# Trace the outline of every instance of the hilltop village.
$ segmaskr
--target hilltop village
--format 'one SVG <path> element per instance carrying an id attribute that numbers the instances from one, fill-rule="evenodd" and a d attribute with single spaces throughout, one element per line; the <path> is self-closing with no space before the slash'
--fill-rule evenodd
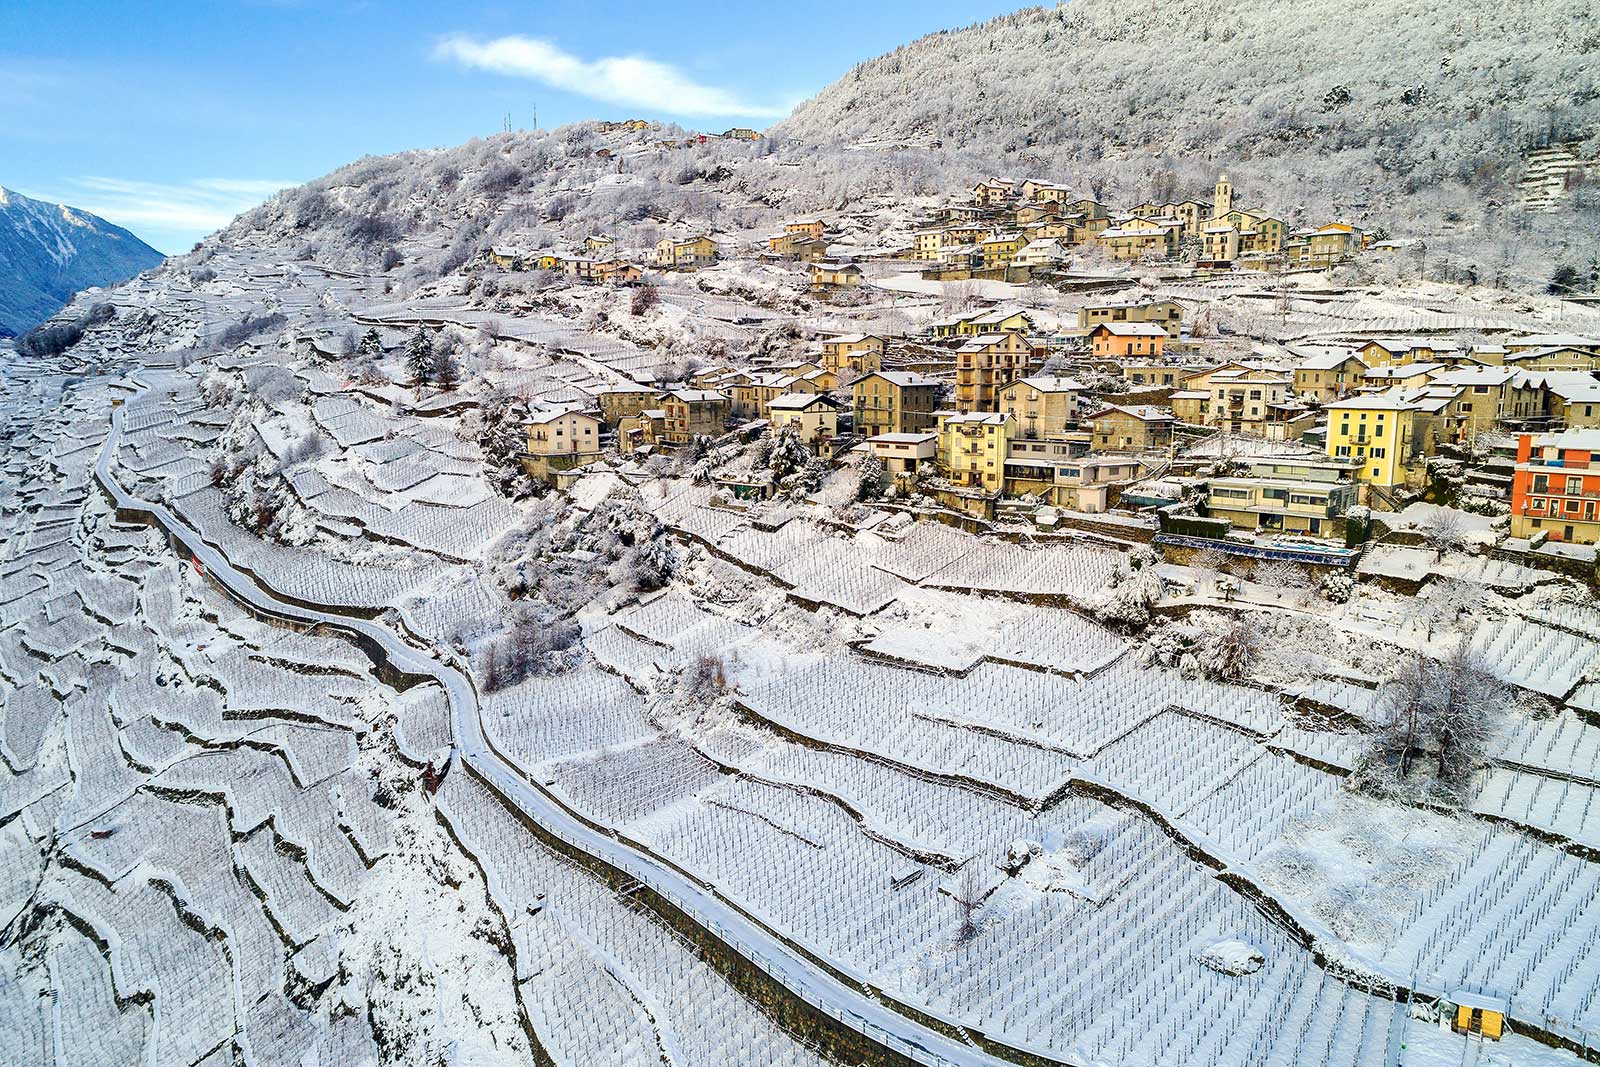
<path id="1" fill-rule="evenodd" d="M 1292 228 L 1266 208 L 1237 206 L 1232 182 L 1223 174 L 1209 200 L 1137 204 L 1119 212 L 1049 181 L 986 178 L 914 226 L 904 246 L 846 256 L 826 218 L 788 220 L 779 232 L 742 244 L 701 233 L 662 237 L 644 265 L 610 255 L 612 238 L 591 234 L 577 255 L 494 247 L 488 261 L 496 268 L 634 287 L 633 308 L 654 306 L 654 272 L 694 272 L 734 258 L 801 264 L 817 306 L 858 307 L 875 288 L 869 272 L 960 286 L 1000 282 L 959 312 L 936 315 L 915 331 L 816 332 L 807 347 L 771 357 L 697 359 L 677 381 L 647 373 L 596 389 L 586 403 L 540 411 L 529 421 L 526 469 L 545 484 L 567 486 L 610 453 L 689 449 L 728 500 L 762 500 L 784 487 L 774 471 L 718 465 L 719 446 L 763 436 L 800 446 L 815 461 L 837 465 L 870 456 L 889 493 L 978 521 L 1025 521 L 1046 527 L 1086 514 L 1217 541 L 1224 552 L 1271 544 L 1275 552 L 1359 543 L 1370 511 L 1397 513 L 1418 500 L 1509 519 L 1506 550 L 1592 560 L 1600 519 L 1580 480 L 1555 478 L 1544 468 L 1581 465 L 1600 438 L 1600 338 L 1556 330 L 1530 331 L 1471 320 L 1403 333 L 1378 320 L 1280 341 L 1215 325 L 1207 308 L 1219 288 L 1257 278 L 1283 322 L 1293 298 L 1284 280 L 1417 253 L 1412 242 L 1375 236 L 1340 220 Z M 1071 267 L 1082 256 L 1137 268 L 1138 278 L 1099 277 Z M 1038 310 L 1046 288 L 1071 294 L 1069 310 Z"/>

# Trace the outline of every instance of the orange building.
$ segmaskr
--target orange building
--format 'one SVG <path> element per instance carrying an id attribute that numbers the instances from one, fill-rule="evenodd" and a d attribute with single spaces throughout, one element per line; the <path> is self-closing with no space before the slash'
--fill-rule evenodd
<path id="1" fill-rule="evenodd" d="M 1150 323 L 1101 323 L 1090 332 L 1092 355 L 1099 357 L 1111 357 L 1118 358 L 1131 356 L 1146 357 L 1163 355 L 1167 334 L 1163 327 Z"/>
<path id="2" fill-rule="evenodd" d="M 1551 540 L 1585 545 L 1600 542 L 1600 429 L 1582 428 L 1547 434 L 1524 434 L 1519 436 L 1511 502 L 1511 536 L 1529 539 L 1547 532 Z"/>

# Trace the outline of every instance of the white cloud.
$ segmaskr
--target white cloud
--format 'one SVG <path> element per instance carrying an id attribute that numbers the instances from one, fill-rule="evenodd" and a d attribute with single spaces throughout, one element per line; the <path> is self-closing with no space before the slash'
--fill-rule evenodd
<path id="1" fill-rule="evenodd" d="M 725 115 L 755 117 L 782 117 L 784 109 L 752 104 L 723 89 L 698 84 L 672 66 L 639 56 L 615 56 L 586 61 L 546 41 L 520 36 L 508 36 L 482 41 L 458 34 L 441 39 L 433 52 L 436 59 L 457 62 L 467 67 L 536 80 L 559 89 L 612 103 L 685 115 Z"/>
<path id="2" fill-rule="evenodd" d="M 137 181 L 95 176 L 71 179 L 71 184 L 81 191 L 64 197 L 64 202 L 140 233 L 144 229 L 206 234 L 226 225 L 237 215 L 296 182 L 244 179 L 197 179 L 179 184 Z"/>

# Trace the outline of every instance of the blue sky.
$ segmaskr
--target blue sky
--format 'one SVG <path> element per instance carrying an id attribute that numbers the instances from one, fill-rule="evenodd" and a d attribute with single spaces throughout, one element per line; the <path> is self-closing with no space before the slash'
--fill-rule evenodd
<path id="1" fill-rule="evenodd" d="M 806 3 L 549 2 L 399 3 L 353 0 L 0 0 L 0 184 L 29 196 L 72 204 L 128 227 L 162 251 L 178 252 L 281 186 L 305 181 L 363 155 L 454 144 L 499 130 L 508 110 L 516 127 L 551 127 L 580 119 L 643 116 L 716 131 L 735 125 L 765 126 L 859 62 L 933 30 L 966 25 L 1021 6 L 1020 0 L 812 0 Z"/>

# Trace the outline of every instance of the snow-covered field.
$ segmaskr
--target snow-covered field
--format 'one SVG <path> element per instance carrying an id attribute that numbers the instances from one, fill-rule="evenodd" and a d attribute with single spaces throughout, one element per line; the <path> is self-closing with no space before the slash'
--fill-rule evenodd
<path id="1" fill-rule="evenodd" d="M 1579 1058 L 1526 1032 L 1580 1043 L 1600 1025 L 1598 610 L 1578 583 L 1464 552 L 1383 545 L 1364 554 L 1348 599 L 1257 572 L 1226 601 L 1204 568 L 1155 563 L 1146 547 L 1101 536 L 968 533 L 881 502 L 858 503 L 849 470 L 831 468 L 812 491 L 731 502 L 689 462 L 611 454 L 564 492 L 525 496 L 505 458 L 504 396 L 538 407 L 590 399 L 606 385 L 680 362 L 669 335 L 752 348 L 797 311 L 798 271 L 745 261 L 671 283 L 648 315 L 598 287 L 525 294 L 525 306 L 221 241 L 202 283 L 178 266 L 115 291 L 118 319 L 57 361 L 3 369 L 0 402 L 9 447 L 0 465 L 0 1055 L 5 1064 L 838 1063 L 794 1022 L 815 1000 L 753 957 L 738 971 L 664 920 L 665 904 L 577 856 L 458 757 L 450 703 L 436 682 L 388 669 L 367 642 L 248 607 L 141 514 L 115 512 L 94 468 L 120 409 L 107 467 L 120 488 L 168 508 L 271 598 L 381 625 L 470 675 L 487 746 L 524 781 L 597 829 L 682 871 L 700 892 L 684 923 L 736 909 L 778 944 L 898 1017 L 874 1043 L 958 1034 L 971 1064 L 1026 1054 L 1062 1064 L 1572 1064 Z M 1458 795 L 1414 805 L 1369 784 L 1372 737 L 1396 706 L 1406 665 L 1464 648 L 1508 694 Z M 1309 334 L 1379 314 L 1472 320 L 1470 309 L 1396 299 L 1297 302 L 1288 322 Z M 1509 1001 L 1511 1035 L 1494 1046 L 1439 1029 L 1440 1000 L 1462 991 Z M 460 389 L 415 387 L 405 366 L 417 330 L 462 354 Z M 831 328 L 933 312 L 880 294 L 815 312 Z M 269 309 L 284 320 L 225 348 L 219 328 Z M 1185 298 L 1238 302 L 1237 286 L 1197 282 Z M 317 345 L 366 342 L 377 350 L 336 357 Z"/>

